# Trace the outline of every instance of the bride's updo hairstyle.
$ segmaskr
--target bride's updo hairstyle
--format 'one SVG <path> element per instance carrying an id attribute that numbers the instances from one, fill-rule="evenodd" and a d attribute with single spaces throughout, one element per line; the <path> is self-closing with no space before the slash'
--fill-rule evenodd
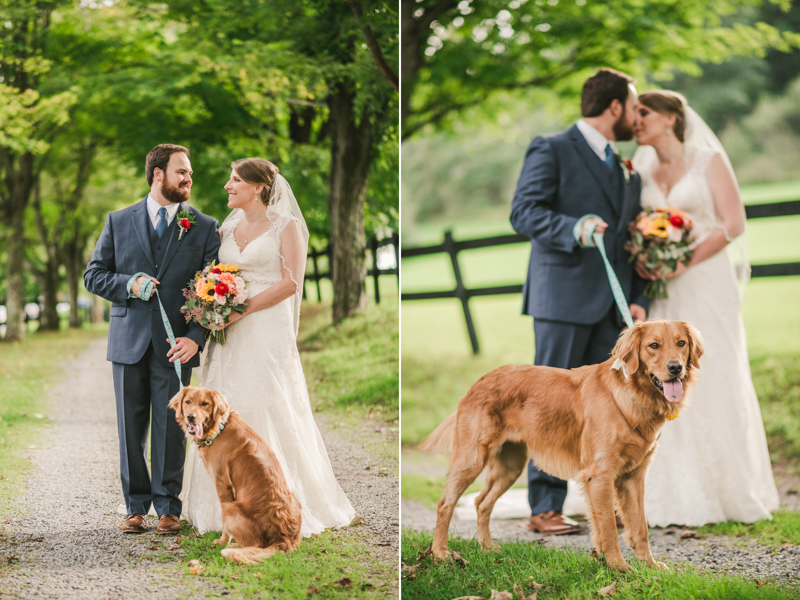
<path id="1" fill-rule="evenodd" d="M 656 112 L 662 115 L 675 115 L 676 119 L 673 129 L 674 134 L 680 142 L 684 142 L 686 128 L 685 107 L 687 103 L 685 97 L 679 93 L 667 90 L 659 90 L 644 93 L 639 96 L 639 103 Z"/>
<path id="2" fill-rule="evenodd" d="M 256 186 L 264 186 L 260 194 L 260 198 L 263 204 L 268 207 L 270 204 L 270 195 L 277 175 L 279 170 L 277 166 L 265 159 L 261 158 L 244 158 L 234 161 L 231 165 L 241 179 L 248 184 Z"/>

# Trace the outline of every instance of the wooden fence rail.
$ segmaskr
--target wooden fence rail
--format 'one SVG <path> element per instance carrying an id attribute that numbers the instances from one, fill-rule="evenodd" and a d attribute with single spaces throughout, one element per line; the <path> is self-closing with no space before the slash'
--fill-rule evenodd
<path id="1" fill-rule="evenodd" d="M 392 236 L 378 240 L 374 235 L 368 241 L 365 251 L 370 252 L 372 260 L 372 268 L 368 269 L 367 276 L 373 278 L 374 286 L 374 295 L 376 303 L 380 303 L 379 277 L 383 275 L 396 275 L 399 291 L 400 287 L 400 272 L 399 268 L 400 262 L 399 237 L 397 232 L 393 232 Z M 320 283 L 322 279 L 332 279 L 330 268 L 331 244 L 321 250 L 311 247 L 307 256 L 311 259 L 312 272 L 305 272 L 303 299 L 307 298 L 305 283 L 312 280 L 316 286 L 317 301 L 321 303 L 322 297 Z M 378 269 L 377 264 L 378 248 L 393 245 L 395 257 L 395 268 L 389 269 Z M 318 261 L 322 257 L 328 257 L 328 270 L 320 273 Z"/>
<path id="2" fill-rule="evenodd" d="M 444 242 L 438 245 L 422 247 L 403 248 L 401 253 L 402 259 L 444 253 L 449 254 L 456 282 L 456 289 L 439 291 L 401 293 L 401 300 L 424 300 L 450 298 L 457 298 L 461 303 L 473 353 L 478 355 L 480 348 L 469 305 L 469 299 L 478 296 L 518 294 L 522 291 L 522 284 L 475 288 L 465 288 L 458 261 L 458 252 L 466 250 L 530 242 L 529 238 L 518 234 L 513 234 L 458 241 L 454 240 L 451 231 L 445 231 Z M 800 200 L 753 205 L 745 206 L 747 219 L 791 216 L 800 215 Z M 767 277 L 800 275 L 800 262 L 752 265 L 751 277 Z"/>

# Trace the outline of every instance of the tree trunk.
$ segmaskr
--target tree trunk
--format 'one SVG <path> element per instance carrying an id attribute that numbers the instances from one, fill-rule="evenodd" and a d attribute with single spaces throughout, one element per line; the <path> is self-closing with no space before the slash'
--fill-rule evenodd
<path id="1" fill-rule="evenodd" d="M 329 208 L 331 223 L 331 267 L 334 291 L 333 310 L 333 321 L 338 322 L 365 309 L 367 304 L 365 281 L 366 277 L 364 211 L 372 150 L 372 125 L 367 117 L 357 123 L 354 107 L 354 94 L 345 83 L 337 83 L 328 99 L 330 110 L 330 130 L 332 138 L 332 153 L 329 194 Z"/>
<path id="2" fill-rule="evenodd" d="M 44 266 L 44 270 L 40 273 L 41 277 L 38 278 L 42 289 L 43 301 L 43 306 L 39 316 L 39 330 L 46 331 L 54 331 L 59 329 L 59 317 L 56 308 L 58 301 L 58 290 L 60 282 L 59 274 L 58 270 L 59 266 L 54 256 L 52 257 L 48 256 Z"/>
<path id="3" fill-rule="evenodd" d="M 8 196 L 1 199 L 7 221 L 7 298 L 6 302 L 7 312 L 7 327 L 4 341 L 11 342 L 24 340 L 25 334 L 24 309 L 25 300 L 25 286 L 24 267 L 25 255 L 24 220 L 25 210 L 30 198 L 34 180 L 33 172 L 34 158 L 31 153 L 23 153 L 18 160 L 18 168 L 15 168 L 13 155 L 6 149 L 0 149 L 0 155 L 5 171 L 6 185 Z"/>
<path id="4" fill-rule="evenodd" d="M 86 236 L 75 235 L 64 245 L 63 258 L 66 270 L 66 275 L 69 291 L 69 299 L 70 307 L 69 324 L 70 328 L 80 328 L 82 325 L 82 319 L 79 311 L 78 302 L 78 295 L 80 287 L 80 281 L 85 264 L 83 260 L 83 252 L 85 248 L 86 240 Z"/>
<path id="5" fill-rule="evenodd" d="M 405 130 L 406 119 L 410 114 L 411 109 L 410 100 L 414 87 L 415 78 L 420 66 L 420 31 L 413 14 L 417 7 L 415 0 L 401 0 L 401 60 L 400 64 L 401 72 L 401 102 L 400 106 L 401 120 L 401 132 Z"/>

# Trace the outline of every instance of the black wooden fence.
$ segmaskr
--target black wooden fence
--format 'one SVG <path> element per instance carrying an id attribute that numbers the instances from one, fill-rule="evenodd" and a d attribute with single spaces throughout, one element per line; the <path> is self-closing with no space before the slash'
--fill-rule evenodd
<path id="1" fill-rule="evenodd" d="M 370 237 L 365 252 L 370 252 L 372 260 L 372 268 L 368 269 L 367 276 L 373 278 L 374 286 L 374 295 L 376 303 L 380 303 L 379 277 L 383 275 L 396 275 L 399 291 L 400 287 L 400 274 L 399 235 L 395 232 L 389 237 L 378 240 L 375 236 Z M 311 247 L 308 253 L 308 257 L 311 261 L 311 272 L 307 269 L 304 281 L 303 299 L 307 299 L 306 283 L 310 281 L 314 282 L 316 286 L 316 292 L 318 303 L 322 300 L 320 281 L 324 279 L 332 280 L 332 275 L 330 270 L 331 244 L 321 250 Z M 391 269 L 378 269 L 377 264 L 378 248 L 393 245 L 395 256 L 395 267 Z M 328 270 L 320 273 L 318 261 L 322 257 L 328 257 Z"/>
<path id="2" fill-rule="evenodd" d="M 401 293 L 401 300 L 424 300 L 450 298 L 460 299 L 472 347 L 473 353 L 478 354 L 480 348 L 469 306 L 469 298 L 480 296 L 511 294 L 519 294 L 522 290 L 522 284 L 477 288 L 468 289 L 464 285 L 457 256 L 460 251 L 489 247 L 530 242 L 527 237 L 517 234 L 504 235 L 485 238 L 455 241 L 450 230 L 444 233 L 444 243 L 434 246 L 402 248 L 402 259 L 442 253 L 449 254 L 457 286 L 451 290 L 407 293 Z M 800 215 L 800 200 L 746 206 L 746 217 L 750 219 Z M 766 277 L 800 275 L 800 262 L 752 265 L 751 277 Z"/>

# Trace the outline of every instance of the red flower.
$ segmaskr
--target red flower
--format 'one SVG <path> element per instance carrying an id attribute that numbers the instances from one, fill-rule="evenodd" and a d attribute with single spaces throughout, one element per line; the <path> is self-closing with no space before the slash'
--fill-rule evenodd
<path id="1" fill-rule="evenodd" d="M 223 272 L 217 267 L 215 267 L 211 272 L 215 274 L 220 274 Z"/>
<path id="2" fill-rule="evenodd" d="M 683 226 L 684 225 L 684 221 L 681 217 L 677 215 L 672 215 L 669 220 L 671 225 L 672 225 L 677 228 L 679 228 Z"/>
<path id="3" fill-rule="evenodd" d="M 191 222 L 187 219 L 185 218 L 180 221 L 180 224 L 181 228 L 186 230 L 190 229 L 191 226 Z"/>
<path id="4" fill-rule="evenodd" d="M 218 283 L 215 289 L 215 292 L 217 295 L 224 296 L 229 293 L 229 288 L 227 284 L 223 283 Z"/>
<path id="5" fill-rule="evenodd" d="M 624 161 L 629 173 L 633 173 L 634 171 L 632 161 L 629 159 L 625 159 Z"/>

